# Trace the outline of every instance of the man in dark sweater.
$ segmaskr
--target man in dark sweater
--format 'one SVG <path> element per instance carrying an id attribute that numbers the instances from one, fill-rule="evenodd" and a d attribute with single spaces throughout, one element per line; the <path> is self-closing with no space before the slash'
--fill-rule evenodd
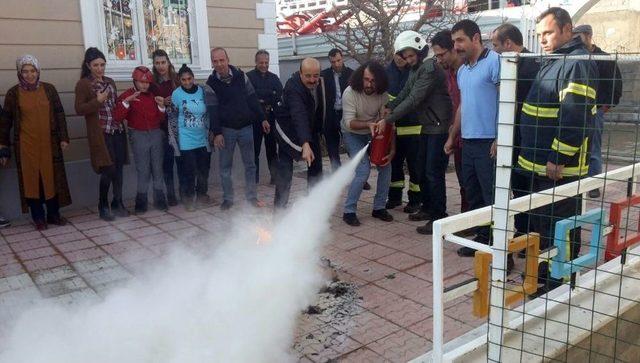
<path id="1" fill-rule="evenodd" d="M 328 56 L 331 66 L 325 69 L 321 73 L 321 77 L 324 79 L 326 88 L 326 103 L 327 117 L 323 132 L 327 146 L 327 150 L 333 171 L 341 165 L 339 152 L 341 135 L 342 105 L 342 94 L 347 87 L 353 70 L 345 65 L 343 56 L 341 50 L 335 48 L 329 51 Z"/>
<path id="2" fill-rule="evenodd" d="M 602 173 L 603 163 L 601 150 L 602 142 L 602 134 L 604 126 L 604 114 L 614 107 L 618 104 L 622 94 L 622 79 L 619 67 L 615 61 L 609 61 L 597 60 L 596 63 L 598 69 L 599 75 L 597 91 L 597 113 L 593 119 L 594 123 L 594 129 L 591 136 L 590 159 L 588 176 L 593 176 Z M 606 55 L 610 54 L 604 51 L 593 43 L 592 35 L 592 26 L 586 25 L 575 26 L 572 33 L 579 36 L 589 52 L 595 55 Z M 589 198 L 600 198 L 600 189 L 594 189 L 589 192 Z"/>
<path id="3" fill-rule="evenodd" d="M 276 178 L 276 187 L 274 204 L 275 208 L 285 208 L 288 202 L 293 172 L 293 160 L 304 160 L 308 167 L 307 176 L 308 186 L 315 184 L 322 177 L 322 156 L 320 148 L 320 136 L 325 122 L 326 108 L 326 93 L 324 85 L 324 81 L 320 75 L 320 64 L 315 58 L 307 58 L 302 61 L 299 71 L 293 74 L 284 87 L 282 99 L 278 103 L 275 111 L 276 117 L 276 127 L 278 142 L 278 156 Z"/>
<path id="4" fill-rule="evenodd" d="M 273 128 L 275 120 L 273 110 L 276 103 L 282 94 L 282 85 L 280 80 L 277 75 L 269 71 L 269 66 L 270 54 L 265 50 L 259 50 L 255 56 L 256 68 L 246 73 L 254 88 L 263 111 L 269 122 L 270 129 Z M 256 171 L 256 184 L 259 180 L 259 159 L 262 146 L 262 140 L 264 139 L 266 155 L 271 177 L 271 184 L 274 184 L 274 161 L 277 155 L 277 147 L 275 135 L 272 131 L 266 133 L 261 124 L 254 123 L 254 140 Z"/>
<path id="5" fill-rule="evenodd" d="M 257 207 L 265 206 L 257 197 L 255 174 L 256 170 L 254 150 L 253 129 L 253 122 L 261 122 L 265 134 L 270 131 L 269 123 L 265 117 L 254 89 L 248 77 L 239 69 L 229 64 L 229 60 L 226 50 L 218 47 L 211 50 L 211 58 L 214 70 L 207 83 L 215 93 L 213 102 L 215 111 L 211 121 L 210 129 L 214 135 L 214 144 L 220 151 L 219 161 L 223 196 L 222 210 L 226 210 L 232 207 L 234 202 L 233 184 L 231 176 L 233 157 L 236 144 L 239 146 L 245 170 L 245 195 L 248 202 Z"/>

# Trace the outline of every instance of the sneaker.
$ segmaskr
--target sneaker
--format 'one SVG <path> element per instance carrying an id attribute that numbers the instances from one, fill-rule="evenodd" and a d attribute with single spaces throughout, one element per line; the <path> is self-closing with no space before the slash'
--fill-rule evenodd
<path id="1" fill-rule="evenodd" d="M 67 225 L 68 224 L 68 220 L 60 215 L 58 214 L 59 215 L 48 216 L 47 219 L 47 223 L 50 224 L 61 226 Z"/>
<path id="2" fill-rule="evenodd" d="M 379 219 L 386 222 L 390 222 L 394 219 L 392 215 L 385 209 L 378 209 L 380 210 L 376 210 L 372 211 L 372 217 Z"/>
<path id="3" fill-rule="evenodd" d="M 601 194 L 599 189 L 600 188 L 589 191 L 588 194 L 589 198 L 595 199 L 600 198 Z"/>
<path id="4" fill-rule="evenodd" d="M 0 228 L 4 228 L 9 226 L 11 225 L 11 221 L 1 216 L 0 217 Z"/>
<path id="5" fill-rule="evenodd" d="M 363 186 L 363 190 L 369 190 L 371 189 L 371 185 L 367 182 L 365 182 Z"/>
<path id="6" fill-rule="evenodd" d="M 230 201 L 226 200 L 224 200 L 220 207 L 220 209 L 224 211 L 224 210 L 228 210 L 232 207 L 234 203 Z"/>
<path id="7" fill-rule="evenodd" d="M 393 209 L 401 205 L 403 203 L 400 201 L 392 200 L 388 200 L 385 206 L 386 209 Z"/>
<path id="8" fill-rule="evenodd" d="M 411 221 L 426 221 L 432 219 L 431 214 L 428 212 L 426 212 L 421 210 L 417 212 L 409 215 L 408 219 Z"/>
<path id="9" fill-rule="evenodd" d="M 361 224 L 355 213 L 343 213 L 343 217 L 342 218 L 345 223 L 351 226 L 356 227 L 361 225 Z"/>
<path id="10" fill-rule="evenodd" d="M 420 211 L 420 204 L 418 203 L 409 203 L 403 208 L 403 212 L 409 214 L 413 214 Z"/>

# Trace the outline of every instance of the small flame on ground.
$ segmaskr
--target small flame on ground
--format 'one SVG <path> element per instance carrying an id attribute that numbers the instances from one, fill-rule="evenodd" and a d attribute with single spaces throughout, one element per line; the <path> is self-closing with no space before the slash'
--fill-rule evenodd
<path id="1" fill-rule="evenodd" d="M 271 231 L 261 227 L 257 227 L 256 230 L 257 236 L 258 236 L 256 244 L 259 245 L 266 245 L 270 243 L 272 239 L 272 235 Z"/>

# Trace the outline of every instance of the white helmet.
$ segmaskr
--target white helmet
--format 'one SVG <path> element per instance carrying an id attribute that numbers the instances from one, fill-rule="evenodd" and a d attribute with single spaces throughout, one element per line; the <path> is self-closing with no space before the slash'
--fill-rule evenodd
<path id="1" fill-rule="evenodd" d="M 428 49 L 427 42 L 426 38 L 421 34 L 415 31 L 407 30 L 399 34 L 394 43 L 395 54 L 409 48 L 414 49 L 419 53 L 423 52 L 425 48 Z"/>

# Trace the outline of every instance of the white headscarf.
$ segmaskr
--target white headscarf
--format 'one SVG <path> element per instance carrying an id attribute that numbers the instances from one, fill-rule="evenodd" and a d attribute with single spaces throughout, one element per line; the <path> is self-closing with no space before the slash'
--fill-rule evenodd
<path id="1" fill-rule="evenodd" d="M 26 54 L 17 58 L 16 62 L 16 66 L 19 82 L 20 80 L 20 87 L 26 90 L 32 91 L 37 89 L 39 85 L 40 81 L 40 68 L 39 63 L 36 57 L 30 54 Z M 35 84 L 30 84 L 22 77 L 21 73 L 22 69 L 26 65 L 30 65 L 37 69 L 38 76 Z"/>

